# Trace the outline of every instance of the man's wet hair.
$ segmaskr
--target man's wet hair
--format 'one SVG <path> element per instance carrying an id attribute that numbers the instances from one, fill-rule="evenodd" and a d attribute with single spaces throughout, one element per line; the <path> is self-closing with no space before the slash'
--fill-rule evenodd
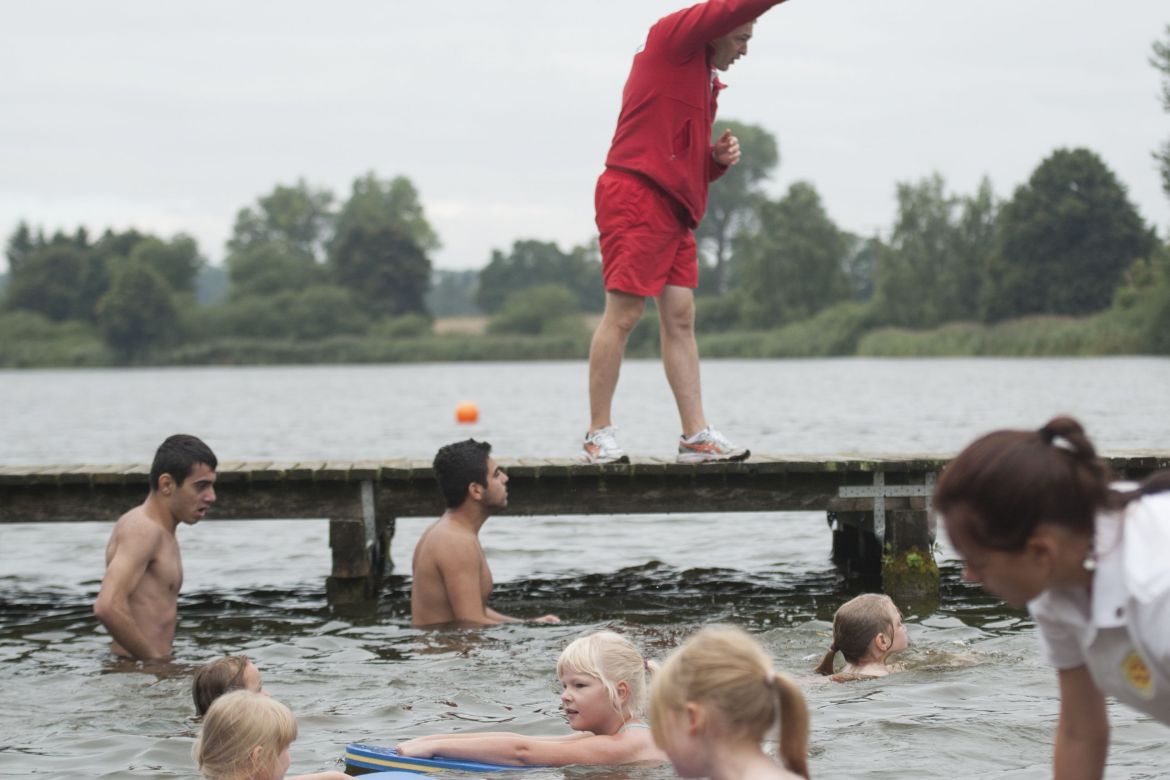
<path id="1" fill-rule="evenodd" d="M 151 492 L 158 489 L 159 480 L 163 474 L 169 474 L 180 487 L 198 464 L 205 464 L 214 471 L 217 466 L 217 458 L 208 446 L 194 435 L 177 434 L 169 437 L 161 444 L 155 454 L 150 472 Z"/>
<path id="2" fill-rule="evenodd" d="M 467 498 L 470 484 L 474 483 L 486 487 L 488 478 L 487 465 L 491 450 L 490 443 L 470 439 L 442 446 L 433 460 L 433 469 L 448 509 L 460 506 Z"/>

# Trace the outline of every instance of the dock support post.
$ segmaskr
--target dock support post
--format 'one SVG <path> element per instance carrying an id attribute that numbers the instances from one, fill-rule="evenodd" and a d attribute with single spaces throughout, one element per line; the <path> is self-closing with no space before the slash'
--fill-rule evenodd
<path id="1" fill-rule="evenodd" d="M 844 486 L 839 489 L 839 498 L 830 504 L 829 522 L 834 532 L 833 552 L 835 560 L 864 573 L 880 572 L 882 590 L 900 603 L 919 603 L 938 600 L 940 579 L 939 572 L 933 556 L 934 528 L 930 502 L 936 474 L 928 471 L 922 485 L 887 485 L 885 472 L 874 472 L 873 486 Z M 856 500 L 869 501 L 872 507 L 869 512 L 857 511 Z"/>
<path id="2" fill-rule="evenodd" d="M 330 518 L 329 541 L 332 552 L 332 573 L 325 584 L 329 603 L 335 606 L 355 604 L 375 600 L 389 557 L 389 545 L 394 529 L 394 518 L 377 518 L 375 510 L 373 481 L 365 480 L 359 483 L 359 500 L 360 516 Z"/>

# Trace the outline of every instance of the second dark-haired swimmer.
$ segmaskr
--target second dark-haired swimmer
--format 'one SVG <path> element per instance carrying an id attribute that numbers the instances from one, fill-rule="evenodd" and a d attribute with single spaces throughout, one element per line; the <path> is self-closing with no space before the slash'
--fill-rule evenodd
<path id="1" fill-rule="evenodd" d="M 487 604 L 493 588 L 492 575 L 479 540 L 479 531 L 492 513 L 508 506 L 507 475 L 490 455 L 491 444 L 468 439 L 441 447 L 433 462 L 434 472 L 447 507 L 441 517 L 425 531 L 417 542 L 412 561 L 411 617 L 414 626 L 448 625 L 470 627 L 522 621 L 491 609 Z M 554 623 L 560 621 L 555 615 L 544 615 L 535 622 Z"/>

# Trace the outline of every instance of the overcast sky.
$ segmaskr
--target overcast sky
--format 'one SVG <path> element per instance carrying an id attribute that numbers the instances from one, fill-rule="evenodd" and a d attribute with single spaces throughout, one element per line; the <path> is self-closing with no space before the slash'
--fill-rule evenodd
<path id="1" fill-rule="evenodd" d="M 372 169 L 382 178 L 411 178 L 444 245 L 433 257 L 437 268 L 476 268 L 520 237 L 581 244 L 593 237 L 593 189 L 609 144 L 631 58 L 655 19 L 684 5 L 670 0 L 447 0 L 257 1 L 115 0 L 108 2 L 38 0 L 4 5 L 0 26 L 0 227 L 6 239 L 20 219 L 53 229 L 128 227 L 161 234 L 190 233 L 210 260 L 219 263 L 237 211 L 277 185 L 303 179 L 345 197 L 354 178 Z M 777 195 L 799 179 L 813 182 L 839 227 L 868 235 L 893 224 L 895 184 L 941 172 L 953 192 L 971 194 L 984 174 L 1006 198 L 1054 148 L 1084 146 L 1099 153 L 1126 186 L 1141 214 L 1165 235 L 1170 213 L 1150 152 L 1170 136 L 1170 116 L 1160 110 L 1158 73 L 1149 63 L 1152 41 L 1164 37 L 1170 13 L 1167 0 L 789 0 L 759 20 L 748 56 L 725 74 L 719 115 L 761 125 L 778 137 L 782 162 L 769 188 Z"/>

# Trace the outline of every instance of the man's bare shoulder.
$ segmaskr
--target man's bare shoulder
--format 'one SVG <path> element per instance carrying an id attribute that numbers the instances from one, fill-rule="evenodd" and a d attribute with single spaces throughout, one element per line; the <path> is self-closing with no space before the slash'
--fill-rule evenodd
<path id="1" fill-rule="evenodd" d="M 139 505 L 125 512 L 116 522 L 111 535 L 111 541 L 123 542 L 132 540 L 140 544 L 155 544 L 161 541 L 166 535 L 166 531 L 161 524 L 151 517 L 145 505 Z"/>
<path id="2" fill-rule="evenodd" d="M 415 567 L 422 565 L 438 565 L 450 559 L 480 554 L 480 546 L 475 532 L 446 518 L 440 518 L 423 532 L 416 544 L 414 563 Z"/>

